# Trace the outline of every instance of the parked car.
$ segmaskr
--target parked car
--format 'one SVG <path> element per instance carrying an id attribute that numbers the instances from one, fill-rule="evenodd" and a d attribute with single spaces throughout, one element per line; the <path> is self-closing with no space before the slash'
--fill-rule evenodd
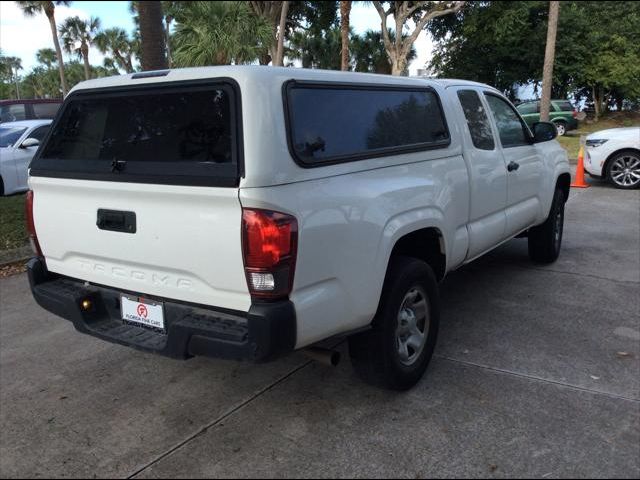
<path id="1" fill-rule="evenodd" d="M 551 100 L 550 113 L 550 121 L 556 125 L 558 131 L 558 135 L 562 136 L 568 131 L 577 129 L 578 125 L 577 115 L 579 114 L 568 100 Z M 517 106 L 519 112 L 530 127 L 535 123 L 540 121 L 540 100 L 535 100 L 522 103 Z"/>
<path id="2" fill-rule="evenodd" d="M 0 125 L 0 196 L 28 190 L 28 167 L 40 143 L 50 128 L 51 120 L 29 120 Z"/>
<path id="3" fill-rule="evenodd" d="M 634 189 L 640 187 L 640 127 L 630 127 L 628 128 L 616 128 L 595 132 L 587 136 L 584 163 L 585 170 L 592 176 L 598 178 L 603 178 L 610 182 L 614 187 L 622 189 Z"/>
<path id="4" fill-rule="evenodd" d="M 516 236 L 528 236 L 529 253 L 534 262 L 551 263 L 559 256 L 570 173 L 566 152 L 554 139 L 557 131 L 551 123 L 537 123 L 531 132 L 510 102 L 496 89 L 477 83 L 299 69 L 230 66 L 163 71 L 90 80 L 75 86 L 31 167 L 27 206 L 29 231 L 37 254 L 27 265 L 33 295 L 42 307 L 73 322 L 77 330 L 113 342 L 177 358 L 198 355 L 264 361 L 338 335 L 348 336 L 352 364 L 365 381 L 395 389 L 408 389 L 422 377 L 435 347 L 440 313 L 437 284 L 446 274 Z"/>
<path id="5" fill-rule="evenodd" d="M 35 119 L 53 119 L 62 103 L 62 100 L 38 99 L 28 99 L 26 100 L 0 100 L 0 123 L 10 122 Z"/>

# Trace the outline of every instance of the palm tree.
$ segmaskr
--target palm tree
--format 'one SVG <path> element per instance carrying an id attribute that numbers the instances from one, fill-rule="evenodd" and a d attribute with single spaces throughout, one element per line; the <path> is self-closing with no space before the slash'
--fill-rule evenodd
<path id="1" fill-rule="evenodd" d="M 134 72 L 132 59 L 134 52 L 134 46 L 127 33 L 124 29 L 115 27 L 105 30 L 99 33 L 95 36 L 95 43 L 99 50 L 104 54 L 110 54 L 118 67 L 123 69 L 128 73 Z"/>
<path id="2" fill-rule="evenodd" d="M 9 78 L 15 83 L 16 91 L 16 98 L 20 99 L 19 81 L 18 70 L 24 69 L 21 64 L 21 59 L 17 57 L 12 57 L 2 56 L 0 63 L 3 71 L 9 74 Z"/>
<path id="3" fill-rule="evenodd" d="M 60 82 L 63 96 L 66 96 L 68 90 L 65 75 L 62 53 L 57 34 L 55 16 L 55 5 L 69 5 L 71 1 L 16 1 L 22 10 L 24 15 L 31 17 L 43 12 L 47 16 L 50 26 L 57 58 L 60 78 Z"/>
<path id="4" fill-rule="evenodd" d="M 48 69 L 51 69 L 57 60 L 56 54 L 55 50 L 48 48 L 41 48 L 36 53 L 36 58 L 38 62 L 43 65 Z"/>
<path id="5" fill-rule="evenodd" d="M 349 69 L 349 42 L 350 20 L 350 14 L 352 5 L 352 1 L 345 1 L 340 1 L 341 48 L 341 70 L 345 71 Z"/>
<path id="6" fill-rule="evenodd" d="M 67 18 L 59 28 L 65 51 L 77 54 L 84 62 L 85 79 L 89 81 L 90 77 L 89 48 L 93 43 L 96 35 L 100 28 L 100 20 L 95 17 L 91 17 L 88 22 L 76 16 Z"/>
<path id="7" fill-rule="evenodd" d="M 158 1 L 138 1 L 134 4 L 138 12 L 139 23 L 141 39 L 141 57 L 142 70 L 157 70 L 167 68 L 167 63 L 165 53 L 165 36 L 163 24 L 162 4 Z"/>
<path id="8" fill-rule="evenodd" d="M 174 61 L 177 66 L 197 66 L 247 63 L 255 60 L 262 52 L 265 46 L 271 42 L 271 29 L 265 20 L 252 14 L 248 6 L 243 2 L 222 1 L 218 2 L 195 1 L 186 3 L 176 18 Z"/>

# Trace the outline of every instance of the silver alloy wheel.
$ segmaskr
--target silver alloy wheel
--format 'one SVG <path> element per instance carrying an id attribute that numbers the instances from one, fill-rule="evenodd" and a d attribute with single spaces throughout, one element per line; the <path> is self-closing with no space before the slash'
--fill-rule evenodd
<path id="1" fill-rule="evenodd" d="M 566 129 L 564 124 L 560 122 L 555 124 L 557 129 L 558 136 L 562 136 L 566 133 Z"/>
<path id="2" fill-rule="evenodd" d="M 610 170 L 610 176 L 612 180 L 617 186 L 628 187 L 634 186 L 640 183 L 640 158 L 632 154 L 625 154 L 613 161 Z"/>
<path id="3" fill-rule="evenodd" d="M 406 366 L 411 366 L 420 356 L 425 346 L 429 330 L 429 313 L 428 298 L 422 287 L 414 286 L 408 291 L 403 300 L 397 316 L 396 343 L 401 363 Z"/>

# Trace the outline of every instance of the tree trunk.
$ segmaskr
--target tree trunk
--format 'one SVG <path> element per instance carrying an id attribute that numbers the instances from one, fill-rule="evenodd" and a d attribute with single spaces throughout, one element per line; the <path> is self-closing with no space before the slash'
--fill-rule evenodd
<path id="1" fill-rule="evenodd" d="M 165 32 L 166 54 L 168 67 L 171 68 L 173 63 L 172 60 L 171 50 L 170 43 L 170 26 L 172 21 L 172 17 L 166 17 L 165 20 L 165 26 L 166 24 Z"/>
<path id="2" fill-rule="evenodd" d="M 48 12 L 46 12 L 49 21 L 55 48 L 58 64 L 59 73 L 62 93 L 63 98 L 67 96 L 68 89 L 65 75 L 63 58 L 61 49 L 58 38 L 56 26 L 55 17 L 52 11 L 50 16 Z"/>
<path id="3" fill-rule="evenodd" d="M 553 79 L 553 71 L 555 55 L 555 49 L 559 9 L 559 1 L 549 1 L 549 8 L 548 27 L 544 63 L 543 70 L 542 93 L 540 108 L 540 120 L 545 122 L 549 121 L 551 94 Z"/>
<path id="4" fill-rule="evenodd" d="M 290 1 L 283 1 L 282 6 L 280 17 L 278 34 L 277 41 L 277 46 L 276 57 L 274 61 L 274 66 L 283 66 L 284 54 L 284 40 L 287 17 L 289 5 Z"/>
<path id="5" fill-rule="evenodd" d="M 596 123 L 599 119 L 601 114 L 601 98 L 599 93 L 599 87 L 595 86 L 593 87 L 592 88 L 592 93 L 594 105 L 594 111 L 595 119 Z"/>
<path id="6" fill-rule="evenodd" d="M 398 54 L 394 52 L 390 57 L 391 63 L 391 71 L 392 75 L 397 76 L 401 76 L 406 74 L 406 71 L 408 62 L 406 57 Z"/>
<path id="7" fill-rule="evenodd" d="M 16 67 L 15 71 L 15 75 L 14 75 L 13 74 L 13 66 L 11 70 L 13 76 L 14 76 L 15 88 L 16 86 L 16 99 L 20 100 L 19 82 L 18 79 L 18 70 Z"/>
<path id="8" fill-rule="evenodd" d="M 141 42 L 141 65 L 143 71 L 167 69 L 167 63 L 165 53 L 165 34 L 163 24 L 162 3 L 158 1 L 138 1 L 138 8 Z"/>
<path id="9" fill-rule="evenodd" d="M 90 74 L 89 53 L 89 49 L 87 44 L 83 43 L 81 46 L 81 50 L 84 66 L 85 80 L 89 80 L 90 78 Z"/>
<path id="10" fill-rule="evenodd" d="M 345 71 L 349 70 L 349 41 L 350 19 L 350 13 L 352 5 L 352 1 L 341 1 L 340 4 L 341 26 L 341 44 L 342 48 L 341 53 L 341 70 Z"/>

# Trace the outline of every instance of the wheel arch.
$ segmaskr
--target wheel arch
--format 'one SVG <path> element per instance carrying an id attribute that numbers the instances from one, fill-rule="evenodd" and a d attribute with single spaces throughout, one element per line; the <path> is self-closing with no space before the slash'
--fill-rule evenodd
<path id="1" fill-rule="evenodd" d="M 558 176 L 556 183 L 556 189 L 559 188 L 563 191 L 565 203 L 568 199 L 570 190 L 571 179 L 571 175 L 567 171 Z"/>
<path id="2" fill-rule="evenodd" d="M 442 231 L 436 227 L 427 227 L 414 230 L 403 235 L 396 240 L 391 250 L 387 263 L 387 272 L 392 259 L 398 255 L 416 258 L 425 261 L 432 269 L 436 277 L 437 281 L 441 281 L 445 276 L 447 265 L 446 246 L 444 237 Z"/>

